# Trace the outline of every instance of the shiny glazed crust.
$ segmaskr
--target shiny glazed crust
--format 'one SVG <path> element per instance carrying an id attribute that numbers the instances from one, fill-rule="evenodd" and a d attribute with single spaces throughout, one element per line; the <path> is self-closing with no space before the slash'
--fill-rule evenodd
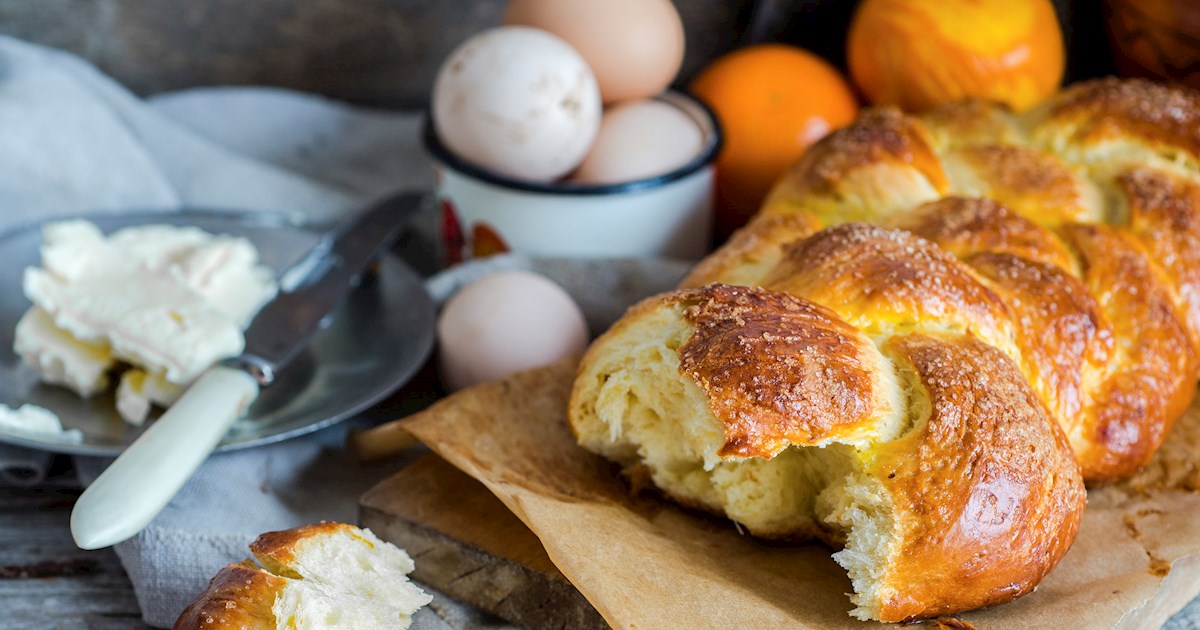
<path id="1" fill-rule="evenodd" d="M 174 630 L 275 630 L 278 622 L 271 608 L 284 587 L 285 581 L 277 576 L 258 568 L 248 561 L 238 564 L 230 564 L 215 575 L 203 593 L 183 611 L 174 626 Z"/>
<path id="2" fill-rule="evenodd" d="M 321 536 L 344 531 L 352 533 L 356 528 L 344 523 L 326 521 L 313 524 L 302 525 L 291 529 L 262 533 L 250 546 L 251 551 L 262 566 L 276 575 L 293 578 L 301 577 L 292 567 L 298 552 L 306 541 Z"/>
<path id="3" fill-rule="evenodd" d="M 696 329 L 679 349 L 680 369 L 701 386 L 724 429 L 724 442 L 717 452 L 722 456 L 772 458 L 789 445 L 816 445 L 857 435 L 884 403 L 876 377 L 883 359 L 869 339 L 821 306 L 785 294 L 753 289 L 744 290 L 724 285 L 713 285 L 701 290 L 680 292 L 671 299 L 686 305 L 684 316 Z"/>
<path id="4" fill-rule="evenodd" d="M 881 592 L 881 618 L 890 621 L 935 616 L 1008 601 L 1032 590 L 1071 546 L 1086 499 L 1069 447 L 1014 363 L 996 349 L 970 337 L 951 340 L 919 335 L 895 336 L 887 344 L 890 351 L 915 372 L 927 393 L 931 410 L 926 426 L 878 447 L 870 469 L 894 498 L 898 533 L 895 554 Z"/>
<path id="5" fill-rule="evenodd" d="M 850 221 L 863 220 L 908 231 L 956 257 L 1007 307 L 1006 323 L 974 329 L 991 343 L 1006 335 L 1016 346 L 1012 354 L 1067 434 L 1088 481 L 1106 482 L 1130 475 L 1149 459 L 1192 396 L 1200 347 L 1200 98 L 1194 92 L 1144 81 L 1108 79 L 1075 85 L 1024 116 L 976 101 L 943 107 L 917 120 L 894 111 L 876 112 L 833 134 L 780 182 L 761 214 L 769 216 L 805 215 L 828 231 Z M 884 196 L 869 206 L 838 212 L 838 203 L 859 204 L 854 193 L 843 188 L 865 176 L 888 182 L 922 182 Z M 770 284 L 791 292 L 796 285 L 820 286 L 805 270 L 816 263 L 801 260 L 788 283 L 782 264 L 750 284 Z M 935 279 L 912 298 L 929 303 L 961 282 L 955 273 Z M 870 294 L 874 276 L 841 270 Z M 834 309 L 844 294 L 805 295 Z M 689 277 L 690 286 L 727 279 L 728 273 Z M 931 187 L 939 190 L 938 198 L 907 205 L 898 200 L 923 197 Z M 958 308 L 997 310 L 987 302 L 963 295 L 972 303 Z M 944 321 L 944 308 L 924 311 L 925 316 Z"/>
<path id="6" fill-rule="evenodd" d="M 1031 590 L 1056 564 L 1074 539 L 1086 499 L 1082 482 L 1103 483 L 1131 475 L 1147 462 L 1192 398 L 1200 365 L 1200 95 L 1144 81 L 1103 80 L 1073 86 L 1023 116 L 980 101 L 952 105 L 916 118 L 893 110 L 874 110 L 814 146 L 778 185 L 757 217 L 684 279 L 683 290 L 643 302 L 590 348 L 581 365 L 568 416 L 583 445 L 631 467 L 640 465 L 673 498 L 733 516 L 733 502 L 769 482 L 741 469 L 736 493 L 722 485 L 726 467 L 833 444 L 803 457 L 846 463 L 852 483 L 813 475 L 820 467 L 797 466 L 796 484 L 818 498 L 797 503 L 815 511 L 795 525 L 795 536 L 850 541 L 837 557 L 854 579 L 858 615 L 890 621 L 927 618 L 1011 600 Z M 633 359 L 651 322 L 666 322 L 685 342 L 674 346 L 684 390 L 698 384 L 729 445 L 699 471 L 667 475 L 650 463 L 609 398 L 597 398 L 612 377 L 631 382 L 648 373 Z M 682 426 L 695 421 L 694 409 L 665 409 L 654 400 L 642 412 Z M 787 536 L 775 527 L 748 528 L 758 536 Z M 703 346 L 707 371 L 685 354 Z M 674 306 L 682 302 L 706 318 L 683 314 Z M 853 534 L 869 522 L 873 538 Z M 704 310 L 705 301 L 737 304 Z M 774 514 L 757 522 L 786 522 Z"/>

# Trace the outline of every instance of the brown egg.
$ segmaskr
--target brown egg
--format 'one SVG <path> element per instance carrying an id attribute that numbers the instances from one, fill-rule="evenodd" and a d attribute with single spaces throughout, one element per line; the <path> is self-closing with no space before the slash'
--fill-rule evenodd
<path id="1" fill-rule="evenodd" d="M 608 103 L 646 98 L 657 94 L 669 85 L 679 71 L 684 53 L 684 33 L 681 18 L 670 0 L 512 0 L 505 14 L 505 24 L 531 26 L 548 31 L 562 38 L 579 52 L 595 73 L 603 102 Z"/>

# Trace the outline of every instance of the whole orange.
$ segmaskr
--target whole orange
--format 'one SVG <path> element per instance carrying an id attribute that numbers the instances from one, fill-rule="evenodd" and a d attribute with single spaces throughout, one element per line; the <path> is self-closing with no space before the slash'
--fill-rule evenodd
<path id="1" fill-rule="evenodd" d="M 976 97 L 1001 101 L 1021 111 L 1057 90 L 1064 71 L 1063 37 L 1051 1 L 1045 0 L 864 0 L 856 10 L 847 39 L 847 55 L 851 76 L 872 104 L 895 105 L 910 111 L 918 111 L 963 98 Z"/>
<path id="2" fill-rule="evenodd" d="M 725 236 L 755 213 L 774 183 L 808 146 L 834 129 L 849 124 L 857 115 L 857 102 L 850 86 L 838 71 L 820 58 L 799 48 L 777 44 L 765 44 L 740 49 L 718 59 L 701 72 L 691 85 L 692 92 L 713 109 L 723 128 L 725 144 L 717 159 L 717 200 L 716 229 L 718 236 Z"/>

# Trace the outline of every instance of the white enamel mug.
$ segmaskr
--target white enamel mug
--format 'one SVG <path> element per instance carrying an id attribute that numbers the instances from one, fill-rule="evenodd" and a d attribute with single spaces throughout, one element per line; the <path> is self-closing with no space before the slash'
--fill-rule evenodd
<path id="1" fill-rule="evenodd" d="M 659 176 L 615 184 L 544 183 L 524 181 L 493 173 L 457 158 L 438 142 L 432 121 L 425 120 L 424 144 L 434 159 L 437 173 L 437 195 L 442 211 L 442 239 L 448 264 L 468 258 L 506 251 L 557 257 L 662 257 L 689 260 L 699 259 L 709 250 L 712 226 L 714 161 L 722 142 L 720 127 L 711 111 L 696 99 L 679 92 L 667 92 L 655 98 L 679 109 L 696 122 L 704 136 L 701 152 L 684 166 Z"/>

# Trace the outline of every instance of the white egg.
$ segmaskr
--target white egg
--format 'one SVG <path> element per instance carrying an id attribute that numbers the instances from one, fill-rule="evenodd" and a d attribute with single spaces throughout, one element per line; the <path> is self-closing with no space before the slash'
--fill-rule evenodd
<path id="1" fill-rule="evenodd" d="M 531 272 L 513 271 L 489 275 L 464 287 L 446 303 L 439 318 L 437 329 L 440 365 L 443 384 L 452 391 L 476 384 L 500 379 L 515 372 L 549 364 L 565 357 L 582 353 L 588 343 L 588 329 L 582 313 L 566 291 L 550 280 Z"/>
<path id="2" fill-rule="evenodd" d="M 655 99 L 618 105 L 604 114 L 597 137 L 592 149 L 572 178 L 576 182 L 599 184 L 627 182 L 665 174 L 686 164 L 698 155 L 702 148 L 703 134 L 696 122 L 681 110 L 667 103 Z"/>
<path id="3" fill-rule="evenodd" d="M 467 161 L 500 174 L 527 180 L 548 181 L 569 173 L 582 161 L 595 137 L 601 114 L 601 101 L 595 77 L 583 58 L 560 38 L 535 28 L 510 26 L 492 29 L 474 36 L 455 49 L 441 67 L 433 89 L 433 115 L 437 136 L 448 150 Z"/>

